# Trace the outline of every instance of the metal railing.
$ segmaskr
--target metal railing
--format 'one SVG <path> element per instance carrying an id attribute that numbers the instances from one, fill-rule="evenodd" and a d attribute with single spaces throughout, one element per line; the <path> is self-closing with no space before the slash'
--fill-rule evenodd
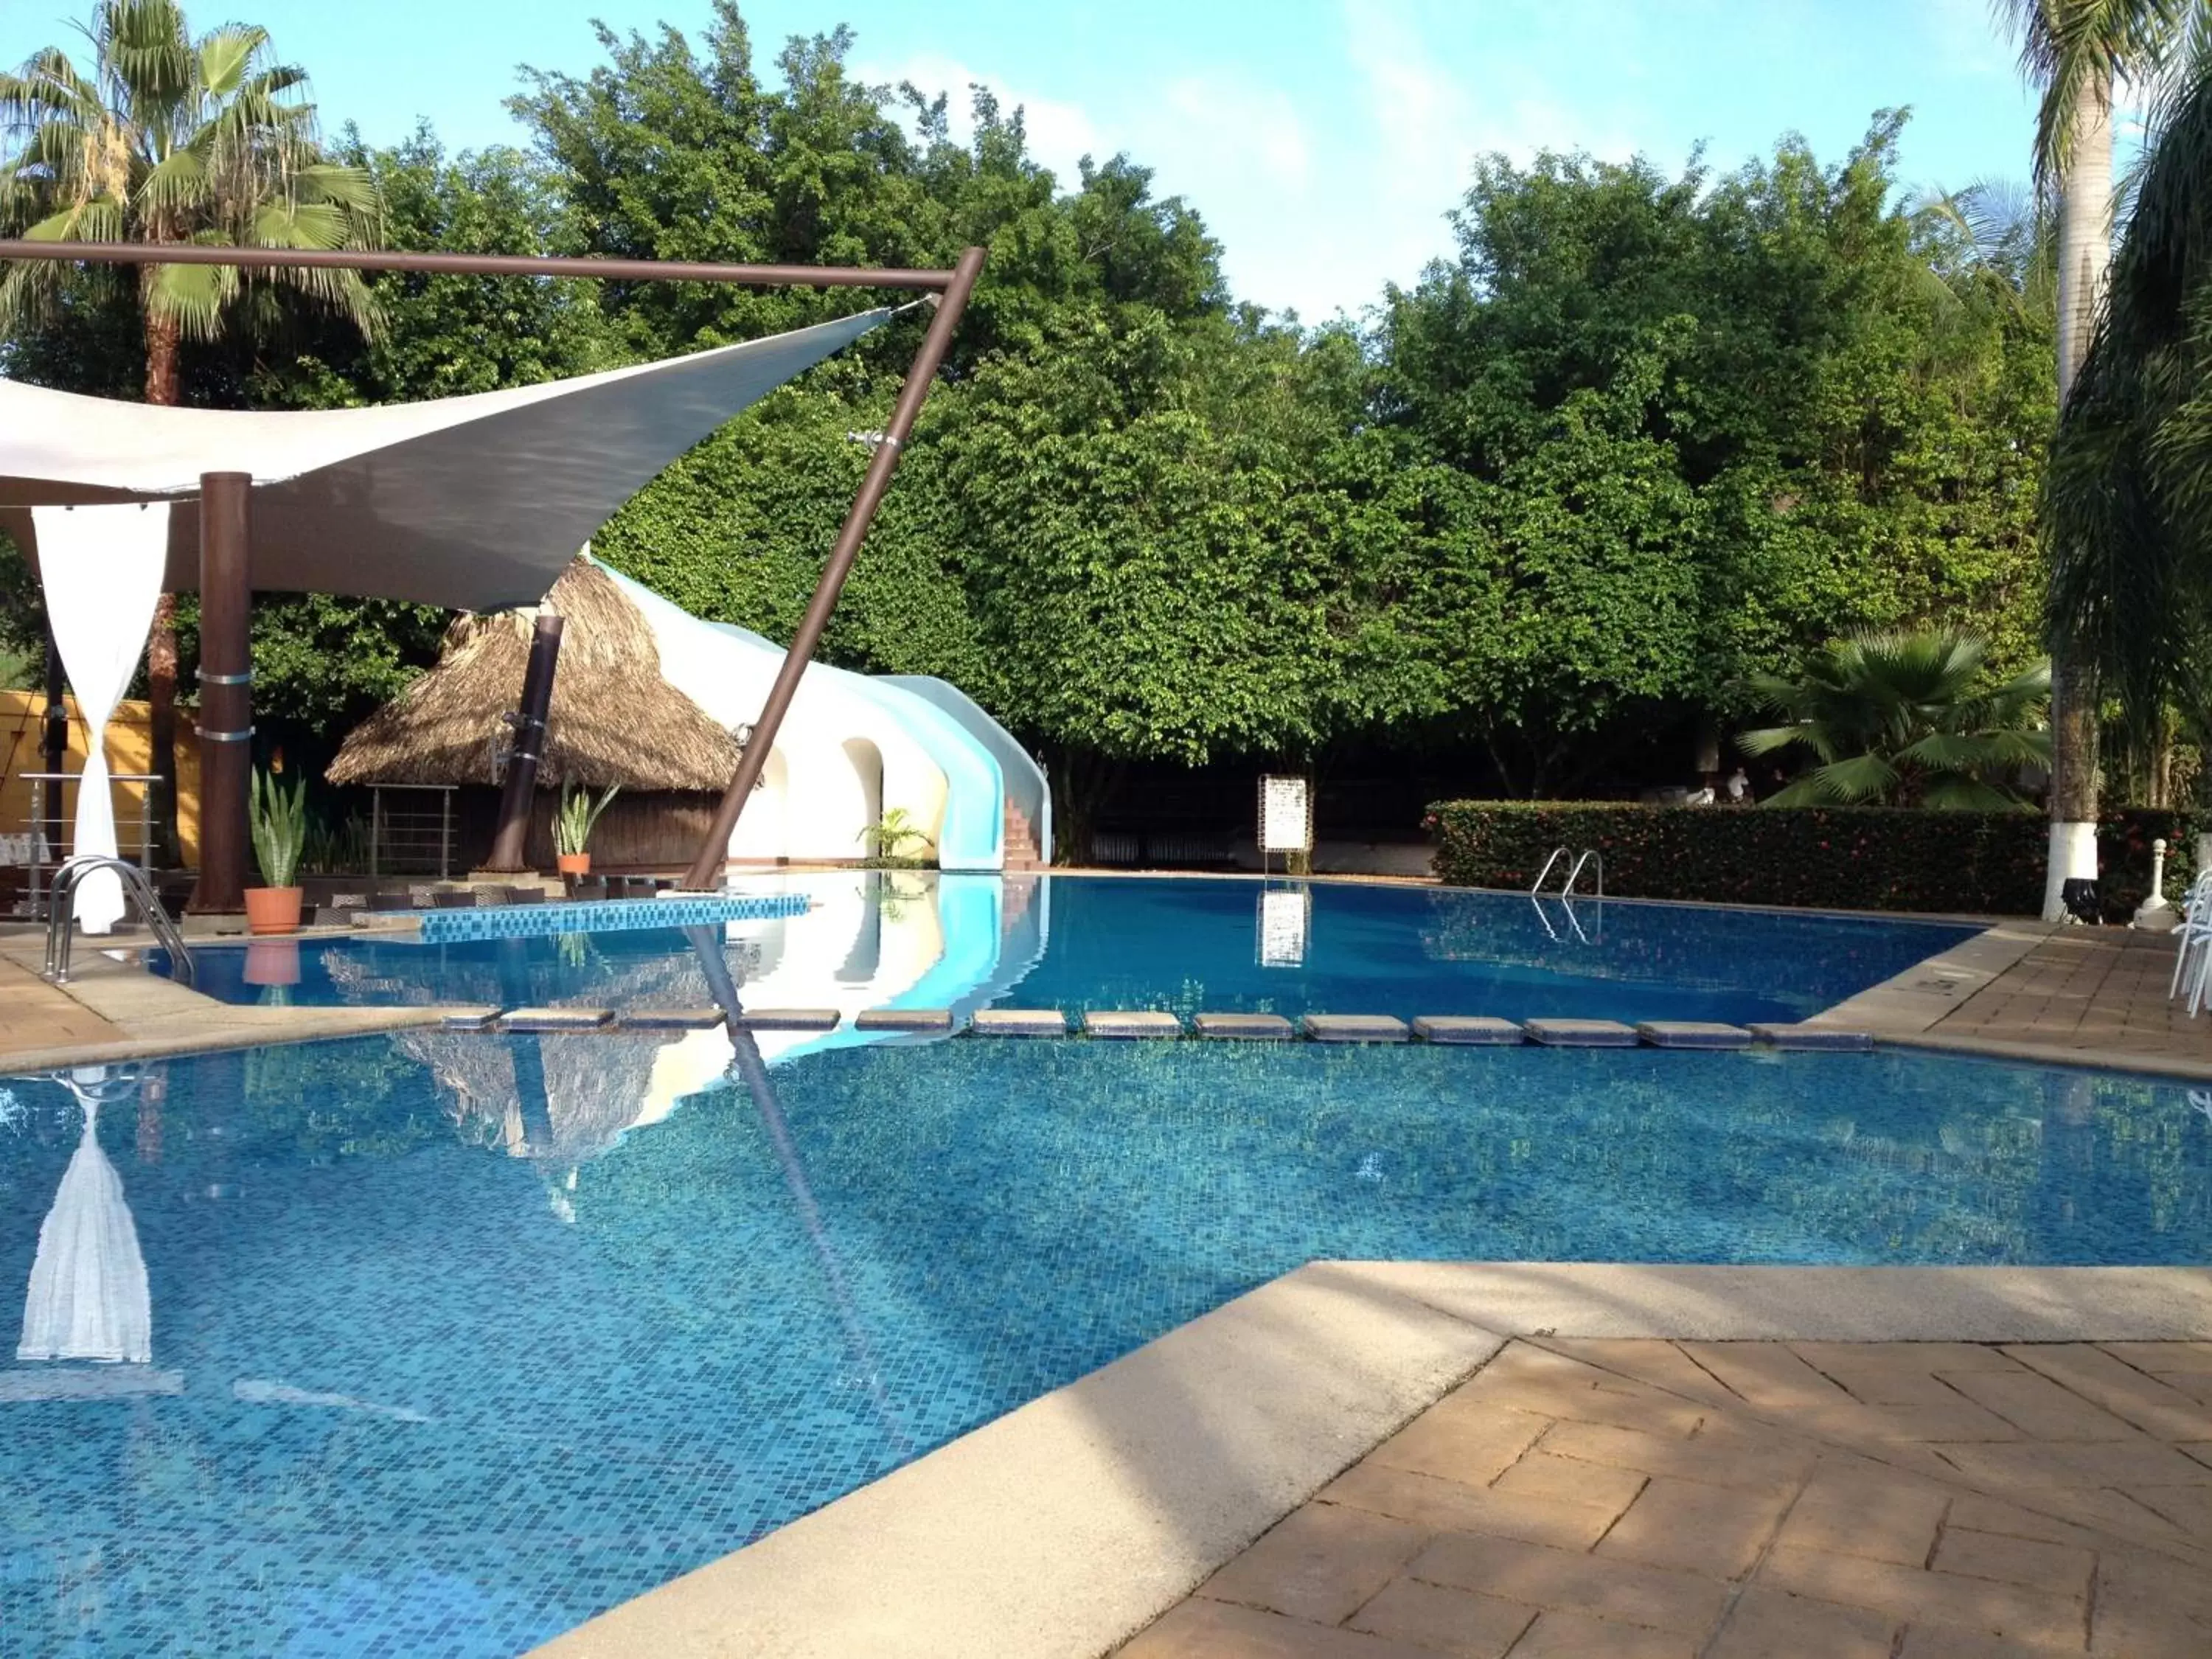
<path id="1" fill-rule="evenodd" d="M 368 874 L 373 878 L 386 874 L 434 874 L 441 880 L 450 879 L 454 845 L 453 801 L 456 786 L 380 784 L 373 791 Z M 421 805 L 387 798 L 425 794 L 436 794 L 435 806 Z"/>
<path id="2" fill-rule="evenodd" d="M 1595 848 L 1585 848 L 1577 855 L 1571 854 L 1570 848 L 1563 843 L 1551 852 L 1529 890 L 1532 897 L 1540 894 L 1552 872 L 1562 860 L 1571 860 L 1569 872 L 1557 896 L 1571 897 L 1584 870 L 1595 865 L 1596 884 L 1593 896 L 1603 899 L 1603 860 L 1601 854 Z"/>
<path id="3" fill-rule="evenodd" d="M 35 920 L 45 913 L 48 870 L 57 872 L 75 854 L 68 841 L 73 831 L 74 817 L 64 811 L 61 791 L 82 782 L 82 774 L 37 772 L 16 775 L 31 786 L 31 808 L 27 826 L 31 855 L 27 866 L 28 915 Z M 139 868 L 152 869 L 154 862 L 154 805 L 156 787 L 162 782 L 158 775 L 109 774 L 110 785 L 140 785 L 137 809 Z M 50 786 L 54 798 L 51 809 L 47 802 Z"/>
<path id="4" fill-rule="evenodd" d="M 196 980 L 196 961 L 173 919 L 167 915 L 143 870 L 120 858 L 104 854 L 79 854 L 69 859 L 56 873 L 48 918 L 44 975 L 52 983 L 67 983 L 70 975 L 76 895 L 83 878 L 101 870 L 112 871 L 118 878 L 159 944 L 169 952 L 172 979 L 190 988 Z"/>

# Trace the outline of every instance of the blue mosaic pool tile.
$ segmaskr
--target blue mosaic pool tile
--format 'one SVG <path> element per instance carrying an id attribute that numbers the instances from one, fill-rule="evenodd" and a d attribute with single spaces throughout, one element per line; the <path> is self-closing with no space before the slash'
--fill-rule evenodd
<path id="1" fill-rule="evenodd" d="M 456 943 L 477 940 L 695 926 L 800 915 L 807 912 L 808 902 L 802 894 L 767 896 L 735 896 L 576 902 L 416 912 L 425 943 Z"/>

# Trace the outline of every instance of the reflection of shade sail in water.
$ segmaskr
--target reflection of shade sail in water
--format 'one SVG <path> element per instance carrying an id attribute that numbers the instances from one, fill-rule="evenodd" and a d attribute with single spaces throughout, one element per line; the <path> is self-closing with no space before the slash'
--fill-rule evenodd
<path id="1" fill-rule="evenodd" d="M 151 1310 L 147 1271 L 120 1177 L 98 1142 L 97 1114 L 104 1092 L 112 1099 L 115 1083 L 101 1067 L 73 1073 L 64 1082 L 84 1109 L 83 1132 L 42 1225 L 30 1276 L 17 1357 L 20 1360 L 90 1360 L 147 1364 L 151 1359 Z"/>

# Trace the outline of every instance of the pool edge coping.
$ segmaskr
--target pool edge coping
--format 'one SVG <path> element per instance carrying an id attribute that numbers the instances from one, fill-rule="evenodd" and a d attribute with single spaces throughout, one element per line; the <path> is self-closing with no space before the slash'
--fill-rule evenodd
<path id="1" fill-rule="evenodd" d="M 2212 1267 L 1801 1267 L 1317 1261 L 1291 1271 L 738 1550 L 597 1616 L 534 1650 L 546 1659 L 608 1659 L 633 1655 L 885 1656 L 887 1659 L 1090 1659 L 1139 1631 L 1321 1487 L 1519 1337 L 1732 1340 L 2164 1340 L 2212 1339 Z"/>

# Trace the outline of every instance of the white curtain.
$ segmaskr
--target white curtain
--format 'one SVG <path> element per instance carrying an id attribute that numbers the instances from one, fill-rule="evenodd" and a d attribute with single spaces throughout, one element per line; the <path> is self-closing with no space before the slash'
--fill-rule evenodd
<path id="1" fill-rule="evenodd" d="M 69 682 L 88 726 L 87 760 L 77 788 L 74 836 L 75 853 L 115 854 L 118 850 L 104 742 L 106 726 L 136 672 L 161 593 L 168 540 L 168 505 L 158 503 L 33 508 L 41 580 L 49 617 Z M 87 933 L 107 933 L 125 912 L 122 885 L 112 872 L 102 871 L 84 880 L 77 890 L 76 915 Z"/>
<path id="2" fill-rule="evenodd" d="M 150 1362 L 150 1296 L 146 1267 L 119 1176 L 97 1141 L 98 1093 L 107 1079 L 105 1068 L 93 1067 L 74 1073 L 67 1084 L 83 1108 L 84 1123 L 80 1142 L 40 1229 L 29 1282 L 17 1358 L 22 1360 L 82 1359 L 144 1364 Z"/>

